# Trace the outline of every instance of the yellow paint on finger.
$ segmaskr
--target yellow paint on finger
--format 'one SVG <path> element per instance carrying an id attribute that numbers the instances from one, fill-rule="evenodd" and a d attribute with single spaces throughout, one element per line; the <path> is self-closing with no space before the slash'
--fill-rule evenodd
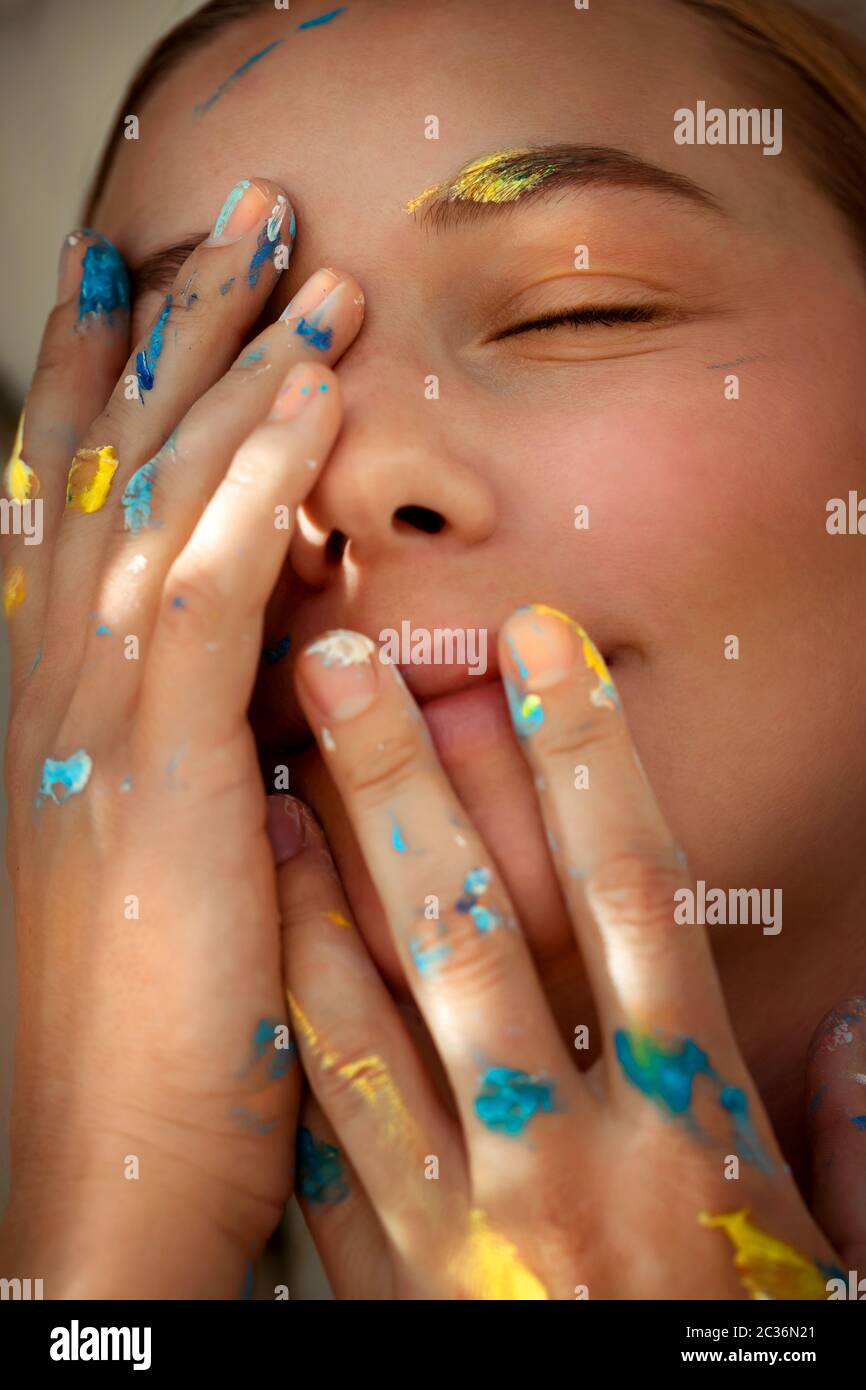
<path id="1" fill-rule="evenodd" d="M 350 928 L 351 924 L 341 912 L 337 911 L 329 911 L 324 914 L 329 921 L 342 928 Z"/>
<path id="2" fill-rule="evenodd" d="M 348 1082 L 351 1086 L 376 1112 L 381 1121 L 387 1139 L 408 1138 L 414 1133 L 415 1126 L 392 1077 L 382 1058 L 375 1055 L 370 1055 L 339 1067 L 336 1074 Z"/>
<path id="3" fill-rule="evenodd" d="M 3 600 L 4 610 L 7 617 L 23 602 L 26 592 L 23 569 L 19 566 L 12 569 L 5 580 L 3 588 Z"/>
<path id="4" fill-rule="evenodd" d="M 464 1245 L 452 1262 L 451 1272 L 460 1289 L 471 1299 L 504 1301 L 519 1300 L 546 1301 L 550 1296 L 541 1282 L 522 1261 L 516 1247 L 505 1237 L 491 1228 L 484 1212 L 478 1208 L 469 1212 L 469 1231 Z"/>
<path id="5" fill-rule="evenodd" d="M 445 195 L 449 201 L 455 200 L 482 203 L 505 203 L 515 201 L 557 169 L 554 165 L 524 170 L 511 168 L 507 171 L 500 171 L 499 167 L 503 161 L 524 158 L 532 161 L 533 151 L 521 148 L 497 152 L 474 161 L 464 167 L 452 182 L 431 185 L 405 205 L 404 210 L 410 214 L 432 197 Z"/>
<path id="6" fill-rule="evenodd" d="M 724 1230 L 735 1250 L 734 1262 L 744 1285 L 754 1300 L 827 1300 L 827 1279 L 818 1266 L 786 1243 L 762 1231 L 750 1220 L 748 1207 L 731 1213 L 716 1215 L 700 1213 L 698 1219 L 701 1225 Z"/>
<path id="7" fill-rule="evenodd" d="M 108 497 L 113 477 L 118 467 L 117 453 L 113 446 L 103 446 L 97 449 L 79 449 L 75 455 L 69 471 L 67 486 L 66 506 L 87 513 L 94 513 L 103 507 Z"/>
<path id="8" fill-rule="evenodd" d="M 316 1057 L 323 1069 L 328 1069 L 337 1065 L 338 1059 L 336 1054 L 324 1050 L 318 1034 L 305 1013 L 291 992 L 287 992 L 287 1000 L 293 1022 L 312 1053 Z"/>
<path id="9" fill-rule="evenodd" d="M 22 409 L 11 454 L 6 467 L 5 482 L 8 495 L 13 501 L 22 502 L 38 497 L 40 490 L 40 482 L 36 473 L 23 459 L 22 454 L 25 411 Z"/>
<path id="10" fill-rule="evenodd" d="M 590 696 L 593 703 L 601 707 L 616 709 L 620 707 L 619 697 L 609 671 L 602 655 L 589 635 L 583 627 L 567 614 L 548 605 L 535 604 L 532 611 L 544 614 L 550 614 L 567 623 L 580 638 L 584 663 L 598 678 L 598 684 Z"/>

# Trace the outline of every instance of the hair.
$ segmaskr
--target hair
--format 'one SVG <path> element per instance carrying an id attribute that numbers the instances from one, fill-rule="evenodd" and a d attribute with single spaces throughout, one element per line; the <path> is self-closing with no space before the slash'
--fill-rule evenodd
<path id="1" fill-rule="evenodd" d="M 748 65 L 759 79 L 771 82 L 778 92 L 787 117 L 793 117 L 795 145 L 806 173 L 841 214 L 862 254 L 866 257 L 866 62 L 862 45 L 827 21 L 806 13 L 788 0 L 673 0 L 678 4 L 718 26 L 736 43 L 736 53 L 751 60 Z M 135 73 L 108 137 L 86 199 L 84 221 L 88 225 L 108 177 L 115 149 L 123 137 L 125 112 L 139 110 L 147 97 L 193 52 L 242 19 L 272 9 L 272 0 L 211 0 L 160 39 Z"/>

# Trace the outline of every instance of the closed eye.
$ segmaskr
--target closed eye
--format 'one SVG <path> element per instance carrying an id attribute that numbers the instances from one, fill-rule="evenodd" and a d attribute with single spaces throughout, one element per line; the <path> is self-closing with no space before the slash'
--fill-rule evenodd
<path id="1" fill-rule="evenodd" d="M 584 308 L 552 313 L 510 327 L 497 334 L 493 342 L 515 335 L 536 331 L 543 331 L 564 325 L 577 329 L 593 327 L 614 327 L 621 324 L 635 324 L 655 322 L 662 316 L 655 307 L 644 305 L 609 307 L 591 306 Z"/>

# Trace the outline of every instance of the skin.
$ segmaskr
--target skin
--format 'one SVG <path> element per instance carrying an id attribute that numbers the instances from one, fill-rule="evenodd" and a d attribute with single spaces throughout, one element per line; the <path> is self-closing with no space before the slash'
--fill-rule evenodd
<path id="1" fill-rule="evenodd" d="M 297 530 L 264 627 L 264 644 L 291 628 L 295 652 L 326 627 L 467 626 L 499 630 L 514 607 L 538 597 L 580 617 L 610 661 L 637 748 L 661 807 L 655 837 L 685 848 L 693 874 L 715 885 L 782 887 L 786 909 L 781 936 L 723 928 L 714 950 L 734 1032 L 730 1033 L 699 929 L 661 953 L 670 988 L 659 1026 L 685 1033 L 693 1010 L 718 1069 L 763 1096 L 788 1161 L 802 1165 L 803 1052 L 818 1018 L 858 974 L 863 776 L 863 659 L 847 628 L 866 575 L 857 547 L 825 536 L 824 502 L 857 486 L 862 411 L 852 372 L 863 350 L 863 285 L 845 230 L 789 158 L 763 159 L 755 149 L 674 147 L 670 119 L 684 89 L 750 104 L 720 72 L 718 37 L 668 4 L 611 5 L 580 32 L 581 83 L 573 83 L 576 17 L 559 7 L 500 6 L 515 38 L 492 66 L 468 4 L 437 11 L 354 7 L 327 29 L 327 65 L 286 44 L 197 121 L 191 107 L 280 30 L 273 14 L 243 23 L 188 60 L 145 107 L 149 161 L 121 149 L 95 219 L 132 264 L 209 223 L 235 178 L 258 171 L 288 192 L 302 228 L 290 273 L 244 300 L 216 292 L 234 271 L 221 265 L 201 277 L 202 297 L 160 363 L 166 392 L 141 407 L 116 396 L 90 429 L 126 359 L 125 331 L 100 349 L 92 333 L 55 377 L 46 351 L 24 455 L 46 476 L 64 471 L 52 420 L 64 419 L 90 448 L 119 436 L 131 469 L 154 452 L 261 322 L 269 322 L 318 264 L 350 265 L 356 279 L 330 366 L 354 340 L 362 285 L 373 308 L 332 383 L 338 413 L 321 432 L 328 467 L 305 482 L 305 514 L 322 531 L 347 535 L 354 574 Z M 256 1017 L 281 1013 L 275 894 L 244 711 L 254 671 L 249 661 L 198 677 L 197 697 L 155 657 L 145 678 L 114 662 L 89 678 L 144 684 L 140 765 L 164 767 L 196 698 L 229 714 L 243 797 L 239 807 L 220 782 L 192 789 L 176 816 L 154 785 L 134 813 L 122 865 L 104 828 L 114 803 L 99 800 L 96 823 L 30 847 L 58 867 L 24 909 L 25 937 L 72 913 L 70 882 L 86 917 L 98 883 L 115 905 L 140 875 L 171 864 L 162 915 L 195 925 L 179 968 L 170 937 L 146 973 L 182 976 L 169 1028 L 159 990 L 142 998 L 141 1065 L 157 1095 L 175 1049 L 155 1060 L 150 1029 L 172 1040 L 216 997 L 225 1052 L 201 1036 L 165 1134 L 145 1136 L 164 1160 L 184 1137 L 172 1187 L 180 1205 L 188 1194 L 181 1173 L 212 1151 L 217 1115 L 202 1101 L 202 1065 L 217 1091 L 241 1068 Z M 585 854 L 587 828 L 558 811 L 570 858 L 550 854 L 526 756 L 508 726 L 503 699 L 488 741 L 457 758 L 432 717 L 439 761 L 522 929 L 555 1013 L 555 1027 L 525 958 L 515 959 L 495 1016 L 526 1016 L 528 1038 L 545 1038 L 544 1067 L 559 1074 L 576 1024 L 589 1023 L 594 1051 L 622 1021 L 605 992 L 565 869 Z M 613 130 L 622 144 L 694 178 L 726 207 L 724 220 L 644 193 L 595 189 L 508 214 L 508 223 L 426 235 L 401 209 L 407 199 L 479 153 L 551 138 L 608 141 Z M 296 887 L 313 871 L 319 897 L 356 921 L 382 978 L 398 991 L 407 979 L 407 940 L 394 905 L 440 891 L 434 872 L 410 883 L 402 860 L 376 864 L 371 815 L 351 772 L 376 755 L 368 719 L 327 775 L 321 750 L 292 759 L 292 786 L 316 807 L 347 894 L 340 897 L 314 838 L 278 885 L 283 922 L 303 924 Z M 26 690 L 13 729 L 13 787 L 31 785 L 34 764 L 74 733 L 74 748 L 103 737 L 104 714 L 74 660 L 89 656 L 86 613 L 134 598 L 119 579 L 109 510 L 62 534 L 51 576 L 33 576 L 29 611 L 19 610 L 16 682 L 22 691 L 45 612 L 55 633 L 41 665 L 66 674 L 36 726 Z M 226 1295 L 284 1197 L 291 1115 L 280 1107 L 279 1139 L 233 1133 L 220 1149 L 213 1189 L 194 1209 L 204 1232 L 233 1215 L 218 1266 Z M 623 284 L 659 291 L 680 317 L 662 326 L 541 332 L 491 343 L 492 329 L 578 304 L 620 302 Z M 180 444 L 212 489 L 274 395 L 275 372 L 252 374 L 198 436 L 181 422 Z M 699 1205 L 719 1203 L 719 1151 L 699 1157 L 674 1262 L 656 1272 L 673 1297 L 686 1262 L 698 1260 L 709 1295 L 738 1296 L 728 1251 L 695 1225 Z M 68 998 L 72 960 L 62 940 L 25 954 L 23 974 L 35 996 L 18 1090 L 51 1109 L 52 1081 L 37 1021 L 51 999 Z M 638 1102 L 650 1161 L 678 1166 L 681 1142 L 607 1065 L 596 1086 L 611 1114 L 593 1135 L 591 1164 L 599 1190 Z M 305 715 L 322 738 L 291 663 L 266 671 L 254 708 L 265 768 L 285 760 Z M 509 1235 L 554 1296 L 571 1297 L 579 1208 L 552 1231 L 546 1211 Z M 653 873 L 657 842 L 636 853 L 623 829 L 640 790 L 622 781 L 613 804 L 624 823 L 603 848 L 636 870 L 635 924 L 659 924 L 673 879 Z M 830 1251 L 785 1177 L 751 1190 L 768 1228 L 821 1259 Z M 124 922 L 115 924 L 81 1010 L 102 1020 L 94 1067 L 120 1024 L 101 1007 L 114 979 L 140 978 Z M 380 993 L 360 1015 L 344 1054 L 406 1053 Z M 403 1243 L 375 1200 L 387 1237 L 389 1292 L 418 1292 L 410 1254 L 432 1218 Z M 334 1283 L 352 1293 L 345 1254 L 375 1218 L 349 1201 L 345 1246 L 320 1236 Z M 176 559 L 204 499 L 190 482 L 183 520 L 135 545 Z M 337 1135 L 347 1121 L 308 1047 L 310 1080 L 333 1128 L 312 1111 L 316 1136 Z M 230 610 L 239 585 L 212 552 L 197 595 L 214 623 L 213 587 Z M 418 110 L 438 113 L 444 138 L 423 141 L 420 116 L 404 137 L 406 72 L 417 73 Z M 328 971 L 374 970 L 354 933 L 317 948 L 334 957 Z M 448 524 L 438 536 L 392 526 L 395 510 L 412 504 L 440 511 Z M 231 990 L 199 979 L 202 953 L 220 925 Z M 468 682 L 458 669 L 405 672 L 421 698 Z M 857 1162 L 836 1103 L 821 1140 L 846 1170 Z M 563 766 L 573 767 L 590 732 L 574 713 L 562 715 Z M 46 1154 L 51 1127 L 19 1123 L 18 1162 Z M 847 1249 L 860 1211 L 836 1200 L 823 1225 Z M 238 1156 L 261 1183 L 256 1213 L 236 1213 Z M 716 364 L 748 356 L 740 401 L 725 402 Z M 131 1083 L 126 1056 L 101 1094 L 105 1128 Z M 483 1152 L 488 1188 L 504 1150 L 470 1131 L 464 1085 L 462 1137 Z M 149 614 L 174 634 L 181 621 L 150 571 Z M 314 994 L 312 971 L 288 930 L 289 982 Z M 435 1005 L 410 974 L 408 982 L 447 1068 Z M 433 1265 L 436 1296 L 465 1294 L 446 1253 Z M 156 292 L 135 302 L 131 341 L 142 338 L 160 308 Z M 459 1175 L 440 1189 L 461 1220 L 476 1197 Z M 276 577 L 247 554 L 244 575 L 263 605 Z M 654 1251 L 669 1243 L 638 1208 L 628 1228 Z M 550 77 L 522 102 L 524 63 L 536 52 Z M 292 123 L 309 134 L 290 143 L 273 114 L 290 84 Z M 434 832 L 415 778 L 407 788 L 423 845 Z M 19 1251 L 27 1187 L 19 1182 L 8 1239 Z M 368 1121 L 345 1148 L 358 1165 L 376 1132 Z M 437 1113 L 436 1153 L 456 1151 L 458 1134 Z M 248 960 L 231 931 L 254 900 Z M 587 1100 L 575 1075 L 557 1133 Z M 234 624 L 257 652 L 252 599 Z M 574 273 L 573 246 L 590 245 L 592 278 Z M 358 64 L 358 44 L 376 25 L 375 62 Z M 721 664 L 726 633 L 740 636 L 741 662 Z M 593 1288 L 619 1288 L 614 1267 L 592 1269 Z M 175 862 L 184 826 L 198 873 Z M 383 127 L 357 137 L 358 101 Z M 424 376 L 440 374 L 442 401 L 424 400 Z M 590 506 L 591 530 L 572 531 L 576 503 Z M 441 773 L 428 806 L 433 819 L 447 800 Z M 62 315 L 45 340 L 61 362 Z M 548 1154 L 545 1178 L 558 1191 L 561 1160 Z M 105 862 L 80 870 L 94 836 Z M 122 748 L 109 759 L 118 784 L 129 759 Z M 46 1243 L 58 1218 L 50 1204 L 40 1226 Z M 89 1178 L 117 1153 L 114 1135 Z M 20 900 L 28 882 L 23 822 Z"/>

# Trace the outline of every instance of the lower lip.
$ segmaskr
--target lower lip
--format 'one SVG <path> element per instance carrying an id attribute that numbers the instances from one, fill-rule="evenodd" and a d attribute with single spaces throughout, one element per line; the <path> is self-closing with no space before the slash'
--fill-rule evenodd
<path id="1" fill-rule="evenodd" d="M 454 694 L 430 700 L 420 707 L 437 752 L 444 761 L 458 757 L 513 736 L 510 716 L 504 690 L 501 684 L 497 681 L 462 690 Z"/>

